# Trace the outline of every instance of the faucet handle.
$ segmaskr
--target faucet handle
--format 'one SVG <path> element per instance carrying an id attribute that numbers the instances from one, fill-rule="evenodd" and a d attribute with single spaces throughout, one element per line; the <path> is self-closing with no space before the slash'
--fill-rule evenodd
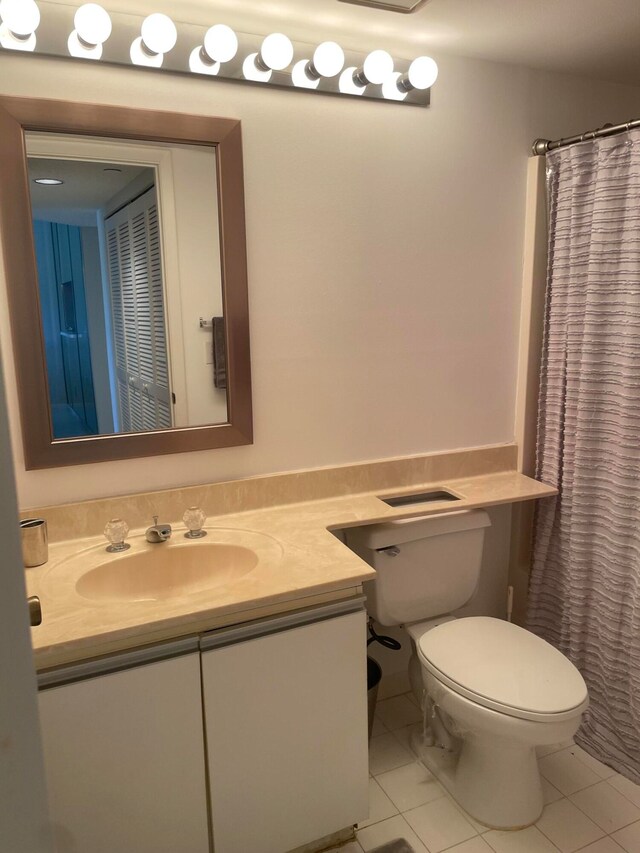
<path id="1" fill-rule="evenodd" d="M 30 622 L 30 626 L 33 627 L 40 625 L 42 622 L 42 609 L 40 600 L 38 596 L 30 596 L 28 599 L 28 607 Z"/>
<path id="2" fill-rule="evenodd" d="M 120 552 L 128 549 L 132 546 L 124 541 L 129 533 L 129 528 L 127 524 L 123 519 L 117 518 L 111 520 L 105 525 L 104 534 L 110 544 L 106 549 L 109 553 Z"/>
<path id="3" fill-rule="evenodd" d="M 207 535 L 206 531 L 202 529 L 207 517 L 203 510 L 198 507 L 190 507 L 185 512 L 183 516 L 183 521 L 188 528 L 188 532 L 185 534 L 185 538 L 194 539 L 202 538 Z"/>

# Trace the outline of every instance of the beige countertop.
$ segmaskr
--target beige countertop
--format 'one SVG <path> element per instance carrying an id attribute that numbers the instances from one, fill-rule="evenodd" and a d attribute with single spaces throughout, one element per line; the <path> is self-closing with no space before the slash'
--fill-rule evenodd
<path id="1" fill-rule="evenodd" d="M 41 597 L 43 624 L 31 629 L 36 666 L 40 670 L 111 652 L 244 622 L 270 614 L 347 596 L 358 591 L 362 582 L 373 579 L 376 573 L 332 534 L 331 530 L 383 521 L 535 499 L 555 495 L 555 489 L 511 470 L 465 478 L 411 485 L 408 489 L 396 488 L 210 517 L 205 525 L 209 535 L 203 540 L 190 542 L 184 538 L 185 526 L 175 525 L 170 543 L 148 544 L 141 529 L 132 530 L 128 540 L 133 547 L 123 555 L 105 553 L 105 538 L 94 536 L 51 543 L 47 564 L 26 570 L 28 594 Z M 92 600 L 80 594 L 76 587 L 78 580 L 90 570 L 108 561 L 115 563 L 137 553 L 175 547 L 199 548 L 201 543 L 229 543 L 251 548 L 258 556 L 256 568 L 235 580 L 212 587 L 149 600 Z M 393 508 L 382 502 L 378 496 L 441 490 L 451 491 L 460 500 L 432 502 Z"/>

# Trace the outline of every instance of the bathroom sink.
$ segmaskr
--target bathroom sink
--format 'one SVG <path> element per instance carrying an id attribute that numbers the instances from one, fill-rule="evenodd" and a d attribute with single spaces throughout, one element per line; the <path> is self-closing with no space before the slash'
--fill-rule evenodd
<path id="1" fill-rule="evenodd" d="M 76 583 L 76 592 L 86 599 L 112 601 L 134 601 L 159 600 L 206 591 L 237 580 L 252 571 L 258 564 L 259 558 L 255 551 L 250 548 L 234 544 L 215 542 L 191 543 L 155 545 L 145 550 L 124 553 L 116 558 L 109 558 L 80 576 Z"/>

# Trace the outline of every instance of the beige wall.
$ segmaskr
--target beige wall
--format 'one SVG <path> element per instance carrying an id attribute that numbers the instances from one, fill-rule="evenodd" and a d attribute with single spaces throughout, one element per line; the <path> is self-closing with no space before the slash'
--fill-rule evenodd
<path id="1" fill-rule="evenodd" d="M 222 315 L 222 288 L 220 267 L 219 226 L 217 214 L 217 183 L 215 149 L 192 146 L 172 146 L 172 168 L 174 181 L 176 226 L 180 272 L 180 306 L 182 347 L 185 368 L 184 391 L 186 397 L 185 418 L 180 425 L 197 425 L 211 423 L 224 423 L 227 419 L 226 392 L 213 387 L 213 364 L 204 354 L 212 348 L 213 333 L 211 329 L 199 329 L 199 319 Z M 170 364 L 176 363 L 173 350 L 170 356 Z M 171 290 L 171 281 L 166 281 L 166 289 Z M 173 390 L 179 392 L 176 383 Z"/>
<path id="2" fill-rule="evenodd" d="M 242 119 L 244 140 L 255 430 L 254 446 L 52 471 L 23 471 L 4 293 L 0 287 L 0 333 L 6 361 L 20 504 L 26 506 L 375 458 L 503 442 L 513 439 L 527 151 L 534 136 L 557 137 L 640 114 L 640 90 L 491 63 L 438 56 L 441 72 L 430 109 L 271 90 L 217 81 L 90 66 L 30 57 L 1 56 L 0 90 L 9 94 L 63 97 L 223 115 Z"/>

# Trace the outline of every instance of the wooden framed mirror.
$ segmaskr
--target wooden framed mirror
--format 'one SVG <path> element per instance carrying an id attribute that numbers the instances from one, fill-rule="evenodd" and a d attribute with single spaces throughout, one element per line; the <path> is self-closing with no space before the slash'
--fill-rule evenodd
<path id="1" fill-rule="evenodd" d="M 0 225 L 7 282 L 26 469 L 45 468 L 248 444 L 252 443 L 252 417 L 243 168 L 240 121 L 229 119 L 57 101 L 0 96 Z"/>

